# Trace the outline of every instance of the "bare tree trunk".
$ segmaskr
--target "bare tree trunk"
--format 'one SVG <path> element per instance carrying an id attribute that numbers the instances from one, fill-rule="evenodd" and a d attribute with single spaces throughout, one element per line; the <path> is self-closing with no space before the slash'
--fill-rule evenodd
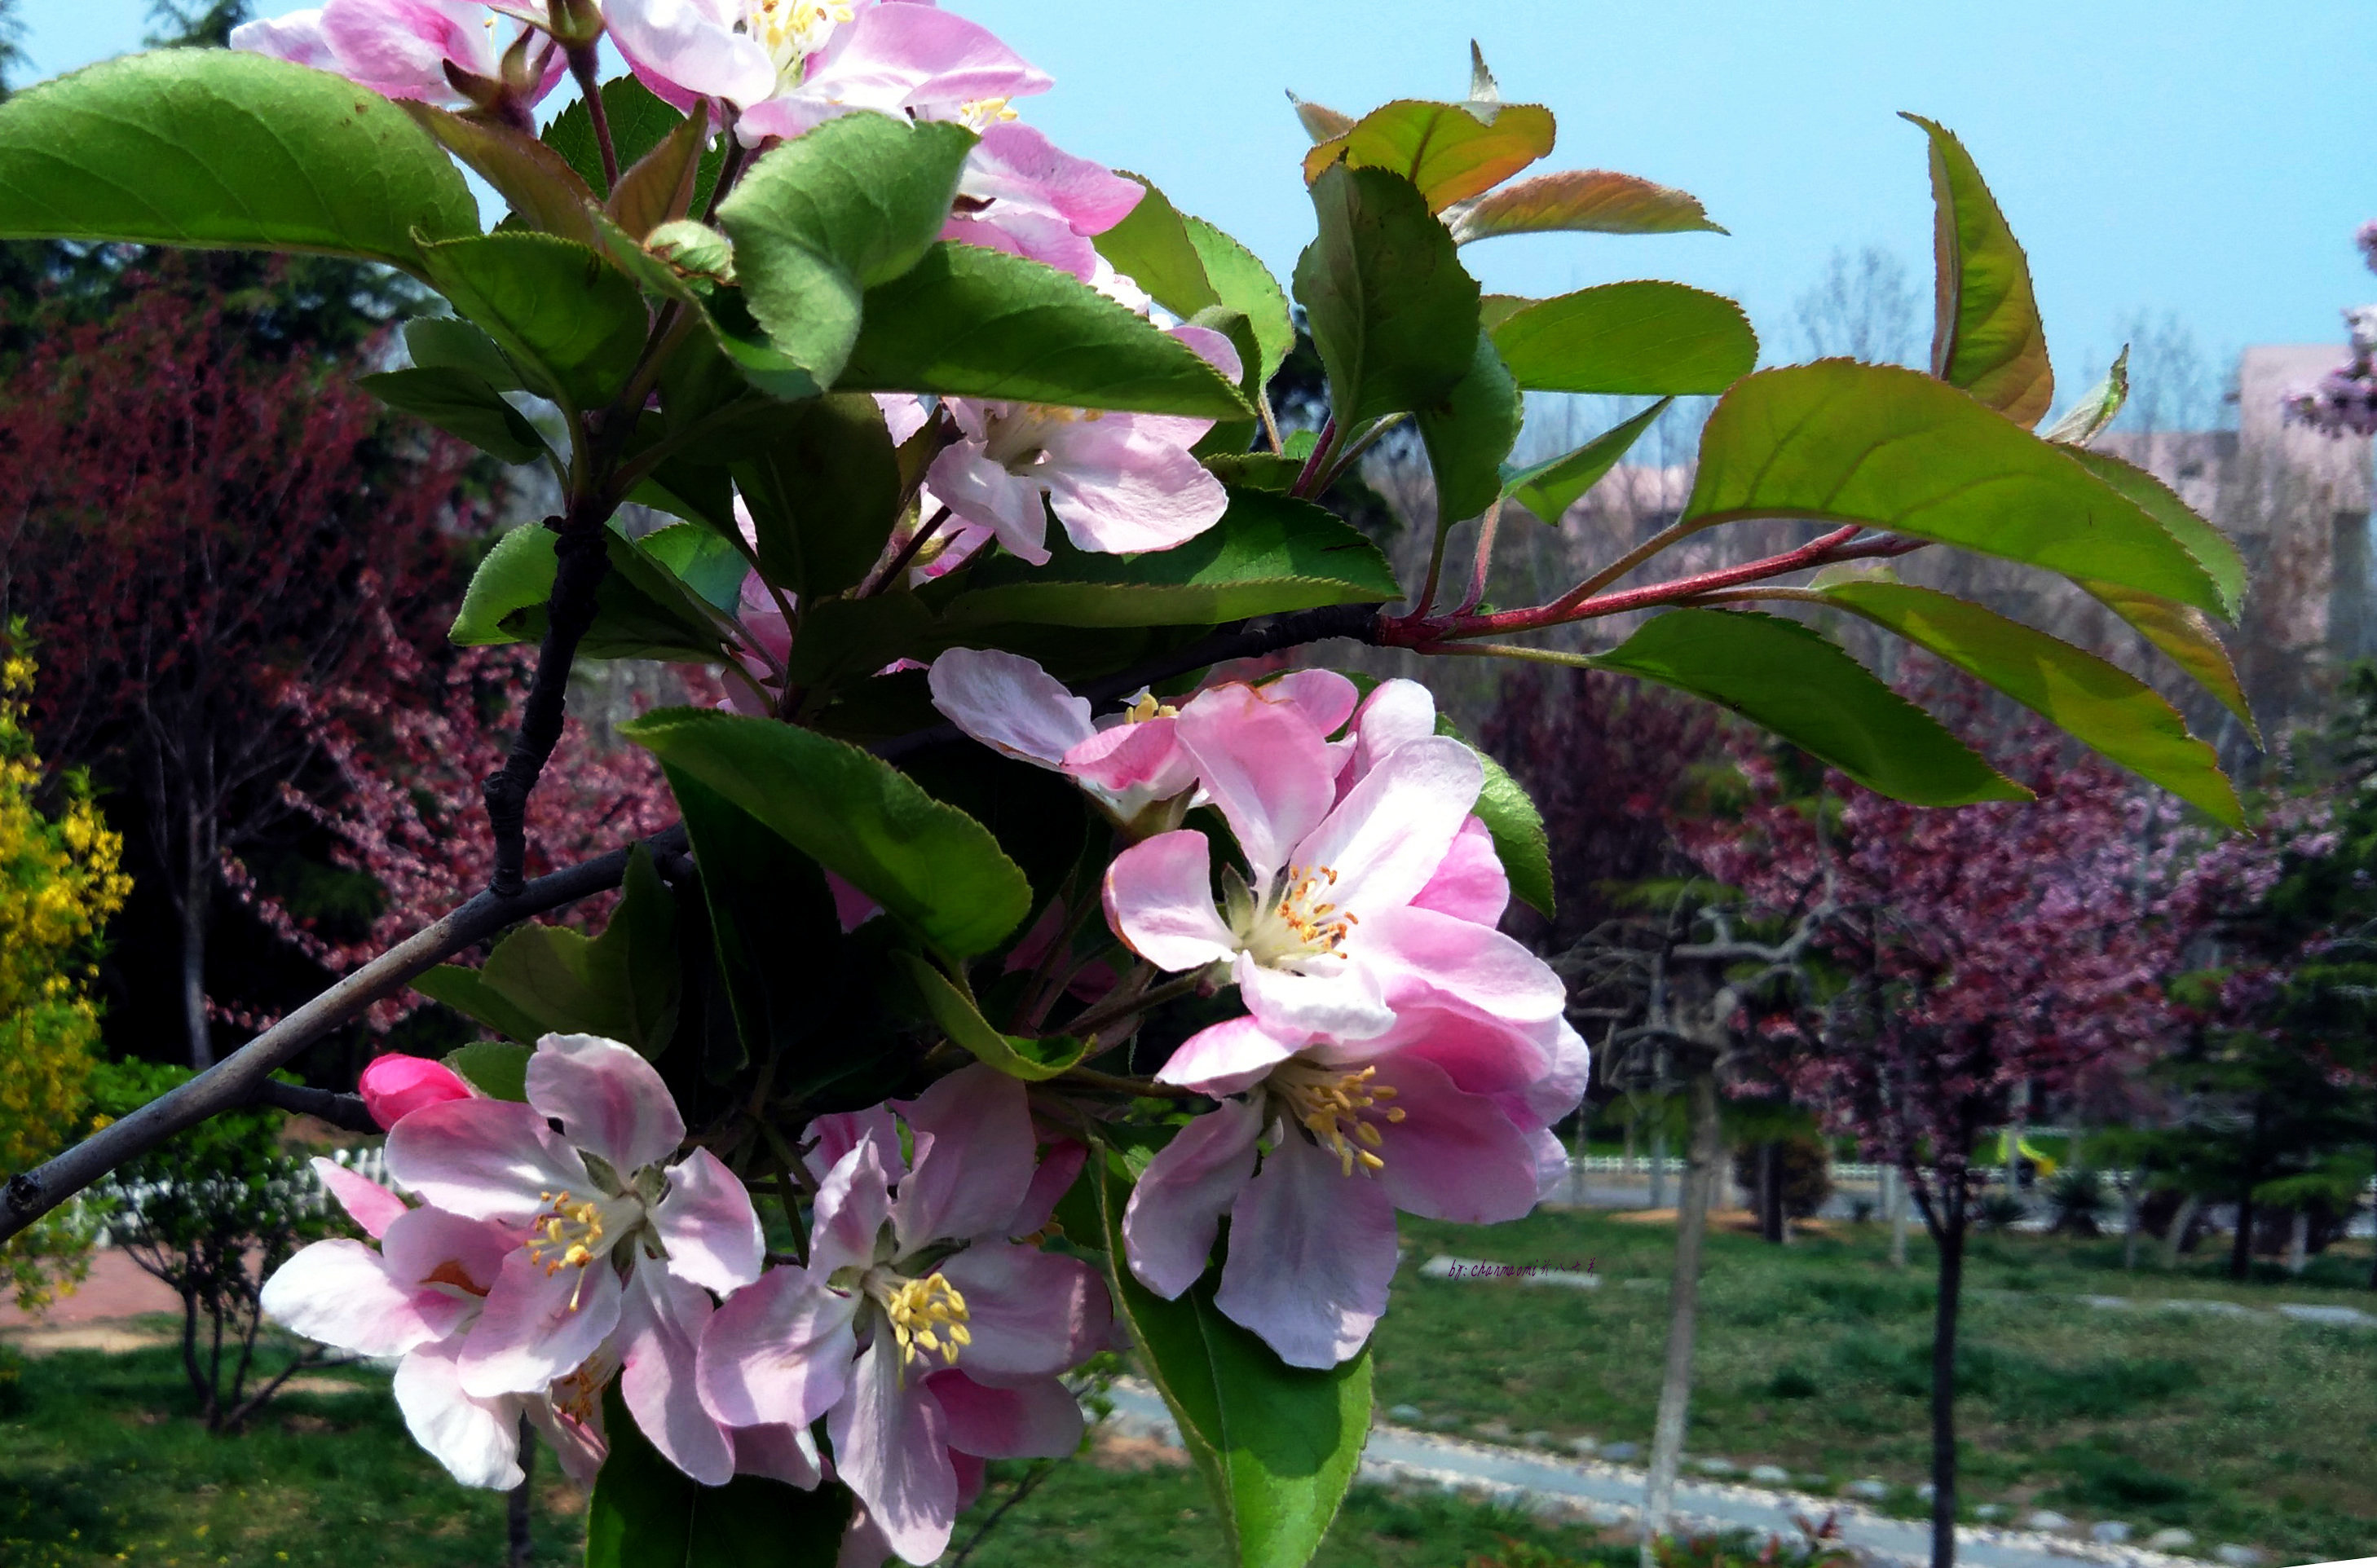
<path id="1" fill-rule="evenodd" d="M 1786 1238 L 1781 1182 L 1779 1141 L 1769 1139 L 1759 1145 L 1756 1168 L 1758 1220 L 1762 1239 L 1772 1243 L 1782 1243 Z"/>
<path id="2" fill-rule="evenodd" d="M 1668 1147 L 1665 1113 L 1666 1109 L 1663 1103 L 1658 1117 L 1654 1122 L 1651 1139 L 1649 1203 L 1653 1209 L 1666 1207 L 1666 1187 Z"/>
<path id="3" fill-rule="evenodd" d="M 1907 1243 L 1909 1229 L 1910 1206 L 1906 1177 L 1902 1170 L 1893 1166 L 1885 1168 L 1884 1175 L 1888 1184 L 1891 1229 L 1890 1262 L 1893 1268 L 1903 1270 L 1908 1266 Z"/>
<path id="4" fill-rule="evenodd" d="M 2284 1267 L 2290 1276 L 2300 1276 L 2307 1267 L 2309 1212 L 2298 1207 L 2292 1214 Z"/>
<path id="5" fill-rule="evenodd" d="M 2162 1253 L 2162 1267 L 2172 1270 L 2178 1266 L 2187 1234 L 2201 1209 L 2201 1196 L 2192 1193 L 2186 1194 L 2172 1218 L 2163 1241 Z"/>
<path id="6" fill-rule="evenodd" d="M 1951 1178 L 1941 1196 L 1941 1211 L 1929 1217 L 1938 1251 L 1938 1284 L 1932 1358 L 1931 1422 L 1932 1426 L 1932 1568 L 1953 1568 L 1955 1553 L 1957 1459 L 1955 1431 L 1955 1355 L 1966 1223 L 1966 1182 L 1959 1176 Z"/>
<path id="7" fill-rule="evenodd" d="M 1665 1371 L 1655 1420 L 1642 1521 L 1642 1562 L 1644 1568 L 1655 1568 L 1652 1542 L 1666 1530 L 1688 1420 L 1696 1330 L 1699 1285 L 1708 1211 L 1722 1156 L 1715 1068 L 1713 1062 L 1702 1065 L 1688 1083 L 1690 1138 L 1678 1216 Z"/>
<path id="8" fill-rule="evenodd" d="M 508 1568 L 528 1568 L 532 1551 L 531 1504 L 536 1448 L 534 1430 L 524 1414 L 519 1423 L 519 1461 L 523 1479 L 507 1496 Z"/>
<path id="9" fill-rule="evenodd" d="M 2252 1185 L 2250 1182 L 2240 1189 L 2228 1271 L 2231 1280 L 2243 1281 L 2250 1277 L 2252 1235 L 2258 1214 Z"/>
<path id="10" fill-rule="evenodd" d="M 181 980 L 189 1062 L 192 1068 L 202 1070 L 213 1064 L 210 1028 L 205 1006 L 205 961 L 213 867 L 208 852 L 208 826 L 194 806 L 185 812 L 185 837 L 182 883 L 178 901 L 181 930 Z"/>
<path id="11" fill-rule="evenodd" d="M 2123 1202 L 2123 1265 L 2126 1270 L 2135 1270 L 2142 1229 L 2142 1216 L 2144 1173 L 2143 1168 L 2133 1168 L 2125 1174 Z"/>

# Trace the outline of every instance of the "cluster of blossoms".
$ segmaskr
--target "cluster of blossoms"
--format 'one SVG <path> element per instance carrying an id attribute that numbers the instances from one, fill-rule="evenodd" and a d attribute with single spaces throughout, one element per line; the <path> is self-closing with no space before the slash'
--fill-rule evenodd
<path id="1" fill-rule="evenodd" d="M 2287 421 L 2304 424 L 2331 435 L 2377 436 L 2377 304 L 2347 308 L 2343 313 L 2349 334 L 2351 360 L 2331 371 L 2311 388 L 2291 391 L 2285 395 L 2284 407 Z M 2356 243 L 2372 271 L 2377 271 L 2377 220 L 2363 225 L 2356 235 Z"/>
<path id="2" fill-rule="evenodd" d="M 1387 681 L 1363 700 L 1350 679 L 1326 671 L 1298 671 L 1262 686 L 1233 682 L 1205 690 L 1176 709 L 1145 695 L 1116 723 L 1094 727 L 1088 706 L 1028 659 L 997 651 L 954 650 L 934 663 L 930 683 L 940 711 L 986 745 L 1075 778 L 1129 841 L 1105 874 L 1105 910 L 1115 935 L 1153 968 L 1236 986 L 1247 1013 L 1192 1035 L 1155 1075 L 1214 1101 L 1155 1156 L 1138 1182 L 1123 1220 L 1129 1267 L 1153 1292 L 1176 1299 L 1202 1275 L 1224 1214 L 1232 1229 L 1215 1302 L 1293 1365 L 1327 1368 L 1356 1353 L 1384 1308 L 1397 1258 L 1393 1211 L 1474 1224 L 1526 1214 L 1563 1165 L 1550 1125 L 1577 1107 L 1586 1082 L 1587 1051 L 1564 1016 L 1564 987 L 1547 964 L 1497 930 L 1510 890 L 1487 827 L 1473 813 L 1485 779 L 1479 760 L 1461 741 L 1438 734 L 1433 699 L 1415 682 Z M 1181 824 L 1195 806 L 1212 806 L 1228 826 L 1240 859 L 1220 865 L 1207 834 Z"/>
<path id="3" fill-rule="evenodd" d="M 388 1189 L 324 1160 L 320 1175 L 367 1237 L 309 1246 L 267 1283 L 266 1312 L 311 1338 L 399 1361 L 394 1390 L 413 1434 L 464 1483 L 517 1485 L 521 1420 L 543 1432 L 581 1482 L 603 1463 L 609 1387 L 653 1448 L 705 1485 L 753 1472 L 808 1489 L 833 1478 L 858 1499 L 844 1562 L 932 1561 L 992 1459 L 1068 1454 L 1083 1422 L 1063 1374 L 1117 1341 L 1105 1284 L 1087 1262 L 1048 1245 L 1054 1209 L 1085 1168 L 1084 1131 L 1122 1111 L 974 1064 L 938 1079 L 916 1099 L 815 1119 L 802 1134 L 806 1200 L 785 1209 L 799 1252 L 771 1255 L 747 1188 L 688 1132 L 657 1069 L 621 1042 L 551 1034 L 528 1059 L 524 1102 L 486 1098 L 440 1063 L 382 1056 L 360 1087 L 388 1134 Z M 1153 1292 L 1177 1299 L 1207 1271 L 1224 1215 L 1232 1224 L 1215 1301 L 1293 1365 L 1326 1368 L 1356 1353 L 1383 1309 L 1396 1261 L 1395 1210 L 1467 1223 L 1522 1217 L 1560 1166 L 1549 1126 L 1580 1100 L 1587 1061 L 1550 968 L 1496 929 L 1509 885 L 1475 806 L 1482 765 L 1462 742 L 1440 735 L 1425 689 L 1392 681 L 1368 695 L 1326 671 L 1212 686 L 1173 708 L 1147 696 L 1107 727 L 1034 664 L 1007 653 L 956 650 L 932 667 L 936 702 L 981 741 L 1076 779 L 1119 830 L 1103 896 L 1113 934 L 1141 962 L 1128 980 L 1085 964 L 1074 980 L 1093 1005 L 1163 971 L 1238 990 L 1247 1012 L 1188 1038 L 1155 1075 L 1189 1107 L 1141 1176 L 1122 1220 L 1126 1265 Z M 1236 848 L 1215 879 L 1216 844 L 1184 821 L 1198 805 L 1217 810 Z"/>

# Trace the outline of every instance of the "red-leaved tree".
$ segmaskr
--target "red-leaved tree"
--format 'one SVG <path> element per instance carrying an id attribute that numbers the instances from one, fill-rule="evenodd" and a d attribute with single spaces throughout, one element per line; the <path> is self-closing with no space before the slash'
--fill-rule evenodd
<path id="1" fill-rule="evenodd" d="M 1831 774 L 1816 796 L 1795 795 L 1766 754 L 1743 753 L 1753 798 L 1737 818 L 1680 825 L 1687 846 L 1710 875 L 1742 891 L 1751 914 L 1782 922 L 1822 914 L 1814 946 L 1842 980 L 1780 1012 L 1751 1020 L 1774 1070 L 1794 1095 L 1876 1158 L 1903 1170 L 1937 1249 L 1939 1290 L 1931 1362 L 1934 1564 L 1953 1562 L 1955 1512 L 1954 1364 L 1962 1269 L 1978 1180 L 1974 1149 L 1984 1133 L 2007 1123 L 2014 1095 L 2077 1092 L 2156 1048 L 2175 1028 L 2165 982 L 2176 970 L 2188 932 L 2156 894 L 2168 809 L 2125 775 L 2092 758 L 2074 761 L 2052 731 L 2029 724 L 1992 749 L 2002 770 L 2035 791 L 2037 801 L 1932 811 L 1889 801 Z"/>
<path id="2" fill-rule="evenodd" d="M 318 707 L 328 695 L 365 708 L 387 700 L 439 639 L 460 588 L 458 529 L 468 520 L 462 447 L 402 433 L 340 367 L 305 351 L 258 351 L 255 315 L 233 315 L 185 271 L 173 263 L 125 279 L 124 305 L 102 320 L 46 333 L 0 382 L 0 618 L 26 616 L 42 663 L 32 723 L 46 755 L 94 768 L 135 848 L 136 897 L 163 894 L 179 933 L 172 976 L 189 1062 L 203 1066 L 214 1058 L 207 1002 L 209 938 L 222 863 L 291 821 L 293 788 L 305 794 L 327 762 Z"/>

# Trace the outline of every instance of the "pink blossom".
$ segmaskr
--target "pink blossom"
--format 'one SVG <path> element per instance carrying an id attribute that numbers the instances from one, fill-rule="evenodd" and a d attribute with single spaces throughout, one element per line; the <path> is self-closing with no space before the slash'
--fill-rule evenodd
<path id="1" fill-rule="evenodd" d="M 391 1128 L 401 1117 L 423 1107 L 443 1101 L 473 1098 L 473 1089 L 441 1062 L 390 1051 L 375 1058 L 359 1076 L 358 1091 L 373 1119 L 384 1129 Z"/>
<path id="2" fill-rule="evenodd" d="M 1538 1032 L 1560 1017 L 1565 990 L 1545 964 L 1511 939 L 1465 917 L 1482 902 L 1475 888 L 1456 897 L 1440 887 L 1459 914 L 1419 902 L 1455 852 L 1484 780 L 1480 763 L 1460 741 L 1426 734 L 1385 752 L 1339 799 L 1337 762 L 1320 733 L 1290 704 L 1263 701 L 1256 688 L 1224 687 L 1183 712 L 1178 733 L 1206 790 L 1229 824 L 1255 879 L 1250 885 L 1225 868 L 1221 908 L 1212 895 L 1212 854 L 1202 833 L 1188 829 L 1156 836 L 1122 852 L 1107 870 L 1105 898 L 1111 925 L 1136 954 L 1173 972 L 1225 965 L 1253 1015 L 1273 1031 L 1358 1040 L 1382 1037 L 1397 1023 L 1391 992 L 1416 1004 Z"/>
<path id="3" fill-rule="evenodd" d="M 701 97 L 722 99 L 742 110 L 737 133 L 747 145 L 798 134 L 842 113 L 861 110 L 980 124 L 998 115 L 1011 98 L 1045 91 L 1052 84 L 982 27 L 928 4 L 854 0 L 610 0 L 606 12 L 610 34 L 640 80 L 681 109 Z"/>
<path id="4" fill-rule="evenodd" d="M 1197 536 L 1219 521 L 1228 504 L 1224 487 L 1189 452 L 1214 422 L 1204 419 L 952 398 L 945 404 L 962 438 L 937 456 L 927 474 L 932 492 L 961 519 L 989 529 L 1008 551 L 1036 565 L 1051 559 L 1045 542 L 1048 512 L 1052 509 L 1076 548 L 1090 552 L 1124 552 L 1169 549 Z M 1185 325 L 1170 331 L 1235 383 L 1239 374 L 1239 360 L 1225 337 Z"/>
<path id="5" fill-rule="evenodd" d="M 1004 119 L 986 125 L 962 173 L 955 211 L 942 232 L 942 239 L 1000 250 L 1054 266 L 1088 282 L 1108 272 L 1092 240 L 1126 219 L 1144 194 L 1143 187 L 1097 163 L 1062 151 L 1037 129 Z"/>
<path id="6" fill-rule="evenodd" d="M 627 1404 L 657 1448 L 695 1479 L 717 1485 L 733 1473 L 733 1453 L 723 1433 L 696 1413 L 690 1392 L 695 1347 L 711 1312 L 708 1291 L 729 1292 L 758 1277 L 763 1247 L 758 1219 L 741 1182 L 707 1149 L 663 1166 L 683 1141 L 686 1128 L 658 1073 L 629 1047 L 599 1037 L 546 1035 L 527 1066 L 527 1104 L 474 1099 L 431 1105 L 406 1117 L 390 1134 L 388 1148 L 392 1179 L 436 1206 L 469 1219 L 496 1222 L 518 1239 L 508 1248 L 456 1360 L 457 1386 L 474 1398 L 542 1391 L 615 1343 Z"/>
<path id="7" fill-rule="evenodd" d="M 1123 1224 L 1129 1266 L 1152 1291 L 1176 1299 L 1202 1275 L 1224 1214 L 1231 1218 L 1230 1244 L 1214 1302 L 1293 1365 L 1327 1368 L 1356 1353 L 1383 1311 L 1397 1258 L 1394 1210 L 1463 1223 L 1492 1223 L 1523 1217 L 1564 1162 L 1548 1125 L 1575 1108 L 1584 1088 L 1586 1051 L 1573 1030 L 1558 1022 L 1547 1051 L 1521 1032 L 1444 1016 L 1392 1046 L 1275 1032 L 1246 1016 L 1201 1031 L 1178 1050 L 1158 1077 L 1217 1097 L 1220 1108 L 1189 1122 L 1150 1163 L 1134 1190 Z"/>
<path id="8" fill-rule="evenodd" d="M 497 110 L 524 122 L 529 109 L 558 83 L 567 63 L 549 36 L 509 14 L 470 0 L 328 0 L 323 7 L 242 24 L 230 33 L 230 46 L 335 72 L 389 98 L 419 100 L 447 106 Z"/>
<path id="9" fill-rule="evenodd" d="M 820 1119 L 809 1164 L 820 1176 L 806 1264 L 774 1269 L 718 1310 L 700 1346 L 699 1388 L 708 1412 L 731 1427 L 827 1421 L 836 1475 L 854 1491 L 889 1547 L 909 1562 L 929 1562 L 946 1547 L 961 1488 L 952 1451 L 986 1457 L 1069 1453 L 1081 1431 L 1078 1407 L 1057 1375 L 1105 1343 L 1111 1314 L 1102 1286 L 1085 1265 L 1011 1239 L 1038 1231 L 1081 1162 L 1075 1145 L 1040 1159 L 1023 1085 L 984 1065 L 945 1076 L 912 1104 Z"/>

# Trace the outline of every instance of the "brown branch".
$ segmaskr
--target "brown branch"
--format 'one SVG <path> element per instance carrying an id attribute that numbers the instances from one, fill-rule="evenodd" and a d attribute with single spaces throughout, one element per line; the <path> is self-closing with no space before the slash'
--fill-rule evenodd
<path id="1" fill-rule="evenodd" d="M 597 593 L 608 571 L 606 508 L 578 506 L 568 519 L 547 519 L 557 533 L 555 577 L 549 602 L 547 624 L 530 692 L 504 766 L 483 782 L 483 794 L 495 841 L 495 861 L 488 892 L 501 899 L 519 896 L 525 885 L 525 814 L 528 799 L 562 733 L 568 680 L 579 643 L 595 620 Z"/>

